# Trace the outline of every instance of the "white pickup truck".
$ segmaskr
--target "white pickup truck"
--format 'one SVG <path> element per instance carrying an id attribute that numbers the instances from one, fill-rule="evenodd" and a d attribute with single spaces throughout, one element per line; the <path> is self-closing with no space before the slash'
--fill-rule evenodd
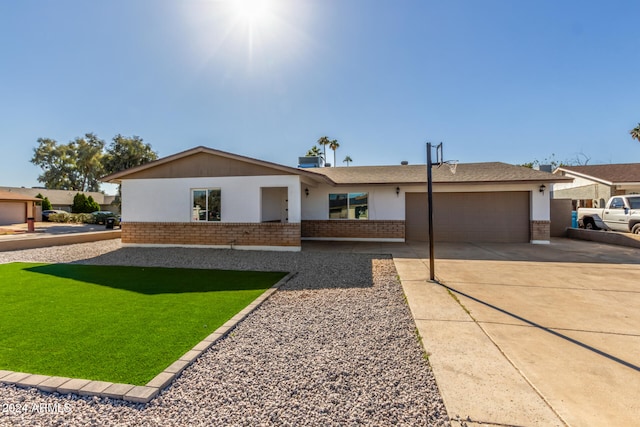
<path id="1" fill-rule="evenodd" d="M 579 208 L 577 213 L 579 226 L 582 228 L 599 230 L 599 229 L 629 232 L 636 234 L 640 234 L 640 195 L 627 195 L 625 196 L 615 196 L 610 198 L 604 209 L 598 208 Z"/>

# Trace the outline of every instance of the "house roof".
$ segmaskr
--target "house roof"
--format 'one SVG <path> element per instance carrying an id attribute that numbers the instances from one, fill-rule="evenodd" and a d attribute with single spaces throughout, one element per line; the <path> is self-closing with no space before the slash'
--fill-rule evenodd
<path id="1" fill-rule="evenodd" d="M 0 201 L 39 201 L 42 199 L 40 199 L 22 194 L 13 192 L 0 190 Z"/>
<path id="2" fill-rule="evenodd" d="M 462 163 L 457 165 L 455 175 L 451 172 L 447 166 L 433 167 L 432 176 L 434 183 L 501 183 L 514 182 L 521 183 L 544 182 L 552 183 L 572 180 L 572 178 L 559 176 L 525 167 L 496 162 L 488 162 L 486 163 Z M 334 185 L 375 184 L 426 184 L 426 165 L 366 166 L 359 166 L 327 168 L 311 168 L 307 170 L 327 177 Z"/>
<path id="3" fill-rule="evenodd" d="M 0 191 L 26 197 L 34 198 L 38 194 L 48 198 L 52 205 L 72 205 L 74 196 L 78 193 L 84 193 L 87 197 L 91 195 L 98 204 L 108 204 L 113 200 L 111 199 L 105 200 L 105 194 L 98 192 L 84 192 L 69 190 L 57 190 L 38 188 L 12 187 L 0 187 Z M 34 199 L 39 201 L 42 199 Z"/>
<path id="4" fill-rule="evenodd" d="M 640 183 L 640 163 L 629 163 L 625 164 L 612 164 L 594 165 L 572 166 L 563 166 L 556 169 L 555 173 L 559 171 L 587 178 L 607 184 L 612 185 L 627 183 Z"/>
<path id="5" fill-rule="evenodd" d="M 182 177 L 190 177 L 203 176 L 209 168 L 203 167 L 202 160 L 202 155 L 209 155 L 225 160 L 224 164 L 215 165 L 227 176 L 237 176 L 242 173 L 243 168 L 237 166 L 243 164 L 255 167 L 257 171 L 276 171 L 280 173 L 301 175 L 316 180 L 320 179 L 318 175 L 299 169 L 261 160 L 201 146 L 175 154 L 132 168 L 118 172 L 101 178 L 102 182 L 120 183 L 122 179 L 140 178 L 175 177 L 176 172 Z M 185 170 L 184 160 L 190 157 L 194 160 L 193 164 L 198 163 L 198 167 L 189 167 Z M 170 165 L 182 163 L 182 167 L 171 170 Z"/>
<path id="6" fill-rule="evenodd" d="M 123 179 L 213 176 L 241 176 L 246 171 L 253 174 L 274 173 L 299 175 L 308 181 L 323 182 L 333 185 L 374 184 L 426 184 L 426 165 L 363 166 L 314 168 L 295 168 L 200 146 L 152 162 L 103 177 L 101 181 L 120 183 Z M 531 183 L 572 181 L 572 178 L 560 176 L 519 166 L 496 162 L 490 163 L 473 163 L 459 164 L 455 174 L 451 174 L 448 167 L 433 168 L 433 182 L 440 183 Z M 241 165 L 250 166 L 249 170 Z"/>

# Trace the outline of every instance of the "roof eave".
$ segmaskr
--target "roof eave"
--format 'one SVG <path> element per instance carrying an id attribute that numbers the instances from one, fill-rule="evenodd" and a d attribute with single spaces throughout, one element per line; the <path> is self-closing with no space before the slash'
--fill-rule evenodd
<path id="1" fill-rule="evenodd" d="M 590 180 L 601 183 L 607 185 L 614 185 L 614 183 L 610 181 L 592 176 L 592 175 L 585 174 L 561 167 L 560 167 L 556 169 L 556 171 L 560 170 L 566 173 L 572 174 L 578 177 Z"/>

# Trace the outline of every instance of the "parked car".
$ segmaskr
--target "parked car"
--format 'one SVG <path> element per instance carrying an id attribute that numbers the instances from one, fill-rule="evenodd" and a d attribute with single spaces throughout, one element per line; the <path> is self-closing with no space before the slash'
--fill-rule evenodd
<path id="1" fill-rule="evenodd" d="M 113 212 L 109 211 L 96 211 L 91 213 L 91 214 L 94 218 L 94 222 L 97 224 L 105 224 L 107 218 L 115 218 L 116 216 Z"/>
<path id="2" fill-rule="evenodd" d="M 49 221 L 49 216 L 53 214 L 67 213 L 65 211 L 61 210 L 45 210 L 43 211 L 42 212 L 42 221 L 46 221 L 45 222 Z"/>
<path id="3" fill-rule="evenodd" d="M 597 230 L 599 229 L 629 232 L 636 234 L 640 234 L 640 195 L 626 195 L 611 197 L 604 208 L 578 208 L 578 223 L 581 228 L 593 229 Z"/>

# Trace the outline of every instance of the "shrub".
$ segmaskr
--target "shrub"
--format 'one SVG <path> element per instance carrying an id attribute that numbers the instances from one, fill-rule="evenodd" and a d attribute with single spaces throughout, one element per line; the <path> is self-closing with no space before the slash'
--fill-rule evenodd
<path id="1" fill-rule="evenodd" d="M 51 214 L 49 217 L 49 221 L 53 222 L 62 223 L 84 223 L 91 224 L 95 223 L 93 215 L 86 213 L 71 214 L 67 213 L 59 213 L 57 214 Z"/>
<path id="2" fill-rule="evenodd" d="M 101 210 L 100 209 L 100 205 L 94 200 L 92 196 L 89 196 L 87 200 L 87 205 L 86 205 L 88 209 L 86 212 L 89 213 L 97 211 Z"/>
<path id="3" fill-rule="evenodd" d="M 51 222 L 64 223 L 69 223 L 71 218 L 71 214 L 64 212 L 66 213 L 60 213 L 50 214 L 49 217 L 49 221 Z"/>
<path id="4" fill-rule="evenodd" d="M 48 198 L 49 197 L 44 197 L 43 201 L 42 202 L 42 210 L 51 210 L 52 208 L 52 206 Z"/>
<path id="5" fill-rule="evenodd" d="M 77 214 L 73 215 L 75 220 L 72 222 L 91 224 L 95 223 L 94 216 L 88 213 L 79 213 L 81 214 Z"/>
<path id="6" fill-rule="evenodd" d="M 72 213 L 89 213 L 100 210 L 100 205 L 94 200 L 92 196 L 86 197 L 86 195 L 82 193 L 77 193 L 74 197 L 72 208 Z"/>
<path id="7" fill-rule="evenodd" d="M 85 212 L 87 201 L 87 199 L 85 195 L 80 193 L 76 193 L 76 195 L 74 196 L 72 208 L 72 213 L 80 213 Z"/>

